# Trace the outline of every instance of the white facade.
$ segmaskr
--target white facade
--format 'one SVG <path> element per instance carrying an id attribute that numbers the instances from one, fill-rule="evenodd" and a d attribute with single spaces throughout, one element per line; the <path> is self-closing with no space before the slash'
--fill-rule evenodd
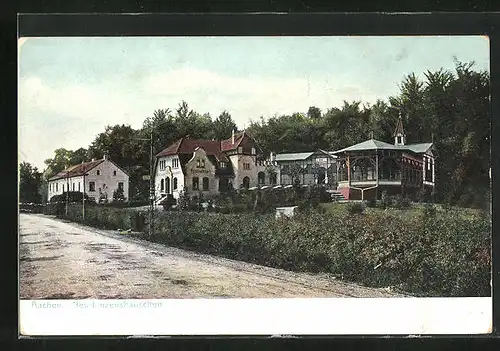
<path id="1" fill-rule="evenodd" d="M 69 189 L 69 191 L 78 191 L 83 192 L 98 203 L 100 197 L 106 198 L 108 202 L 113 202 L 113 192 L 120 186 L 123 187 L 124 198 L 128 202 L 129 194 L 129 176 L 110 160 L 104 159 L 101 163 L 86 172 L 86 176 L 80 175 L 67 178 L 62 178 L 54 180 L 48 182 L 48 200 L 55 195 L 61 194 Z"/>
<path id="2" fill-rule="evenodd" d="M 185 182 L 184 176 L 180 162 L 180 161 L 177 155 L 170 156 L 159 157 L 157 162 L 155 173 L 155 193 L 156 199 L 169 193 L 170 193 L 177 199 L 179 198 L 179 194 L 183 189 Z"/>
<path id="3" fill-rule="evenodd" d="M 75 177 L 72 177 L 68 179 L 64 178 L 48 182 L 48 201 L 55 195 L 59 195 L 66 191 L 68 187 L 70 191 L 79 191 L 83 192 L 83 176 L 79 176 Z"/>

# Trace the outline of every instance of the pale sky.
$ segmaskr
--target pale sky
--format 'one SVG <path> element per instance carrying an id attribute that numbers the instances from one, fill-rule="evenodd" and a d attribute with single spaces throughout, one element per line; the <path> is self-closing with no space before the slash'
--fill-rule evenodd
<path id="1" fill-rule="evenodd" d="M 176 109 L 183 99 L 198 113 L 209 113 L 214 120 L 223 110 L 229 111 L 240 129 L 248 125 L 251 119 L 295 112 L 305 112 L 313 105 L 323 110 L 341 106 L 343 100 L 371 103 L 398 93 L 398 87 L 405 75 L 414 72 L 421 77 L 426 70 L 454 69 L 453 55 L 463 62 L 476 61 L 476 69 L 489 70 L 489 40 L 479 36 L 449 36 L 445 37 L 125 37 L 37 38 L 19 39 L 19 160 L 30 162 L 41 170 L 45 168 L 44 160 L 53 156 L 53 151 L 61 147 L 74 150 L 81 147 L 87 147 L 106 125 L 129 124 L 134 128 L 140 128 L 144 119 L 160 108 Z"/>

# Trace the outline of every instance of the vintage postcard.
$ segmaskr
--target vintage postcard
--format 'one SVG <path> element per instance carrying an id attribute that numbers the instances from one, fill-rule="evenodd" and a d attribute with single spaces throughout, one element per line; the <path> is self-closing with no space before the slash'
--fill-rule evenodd
<path id="1" fill-rule="evenodd" d="M 483 36 L 335 36 L 171 37 L 19 37 L 19 286 L 21 335 L 370 334 L 460 334 L 489 333 L 491 326 L 491 241 L 489 40 Z"/>

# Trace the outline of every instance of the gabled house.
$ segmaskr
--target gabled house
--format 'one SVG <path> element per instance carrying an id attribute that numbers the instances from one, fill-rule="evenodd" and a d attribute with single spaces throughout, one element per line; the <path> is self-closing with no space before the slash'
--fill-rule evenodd
<path id="1" fill-rule="evenodd" d="M 228 188 L 230 184 L 236 189 L 243 187 L 249 188 L 254 186 L 266 184 L 266 167 L 268 163 L 264 161 L 262 150 L 251 136 L 245 131 L 238 133 L 233 132 L 231 138 L 222 141 L 194 139 L 187 137 L 179 139 L 156 155 L 155 172 L 155 199 L 160 199 L 171 193 L 175 199 L 179 198 L 180 192 L 185 191 L 191 196 L 197 196 L 200 192 L 204 195 L 213 195 Z"/>
<path id="2" fill-rule="evenodd" d="M 128 202 L 129 182 L 129 175 L 112 161 L 104 157 L 103 159 L 84 162 L 78 165 L 74 165 L 60 172 L 48 180 L 48 202 L 55 195 L 60 195 L 67 191 L 82 192 L 97 202 L 101 199 L 106 199 L 111 203 L 113 200 L 113 193 L 120 187 L 123 191 L 125 199 Z"/>

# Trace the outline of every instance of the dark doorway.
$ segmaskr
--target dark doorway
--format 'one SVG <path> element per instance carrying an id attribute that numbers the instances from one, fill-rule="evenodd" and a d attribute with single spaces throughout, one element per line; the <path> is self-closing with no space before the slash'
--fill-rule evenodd
<path id="1" fill-rule="evenodd" d="M 248 177 L 244 177 L 243 180 L 243 187 L 247 189 L 249 188 L 250 182 L 250 178 Z"/>

